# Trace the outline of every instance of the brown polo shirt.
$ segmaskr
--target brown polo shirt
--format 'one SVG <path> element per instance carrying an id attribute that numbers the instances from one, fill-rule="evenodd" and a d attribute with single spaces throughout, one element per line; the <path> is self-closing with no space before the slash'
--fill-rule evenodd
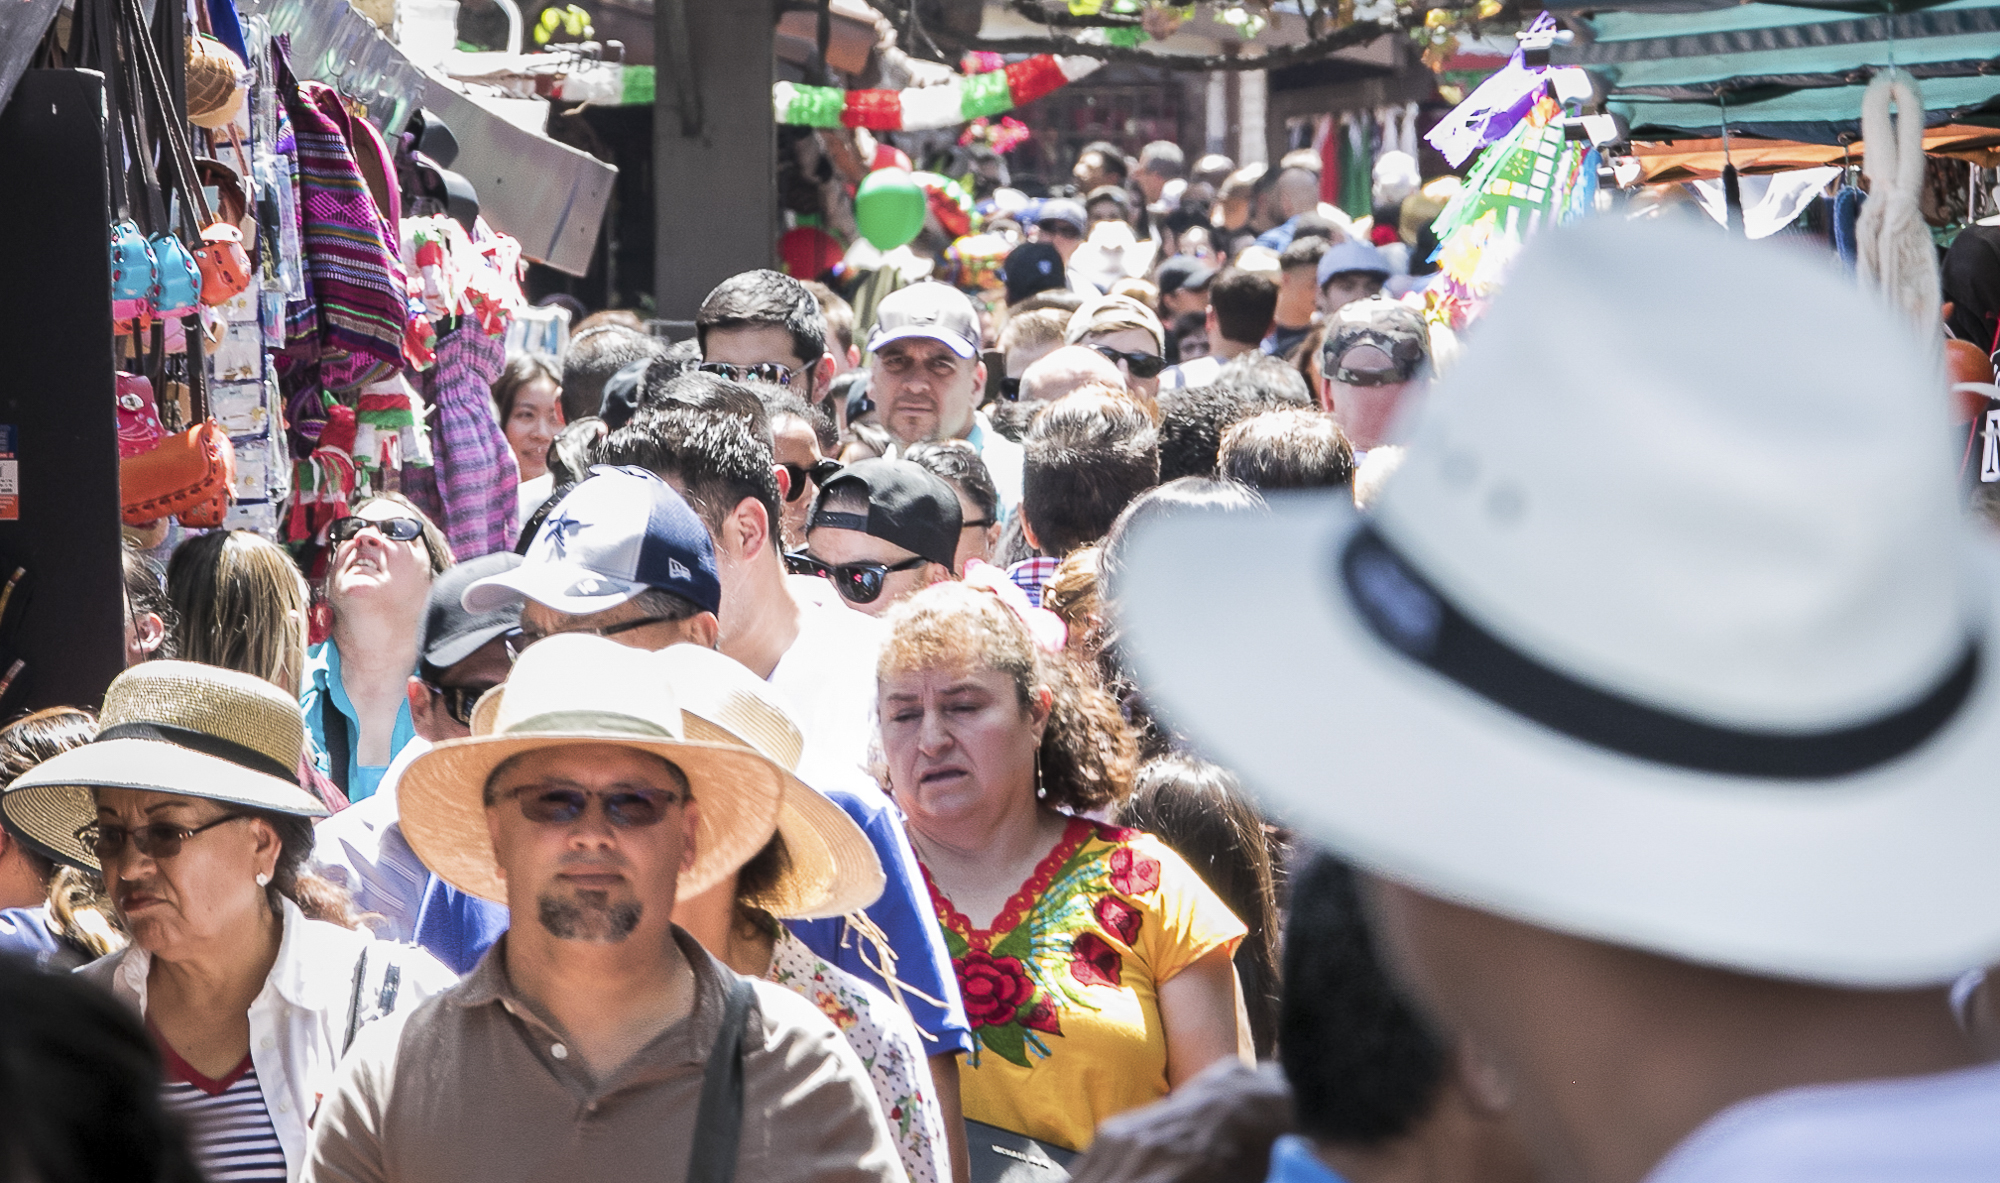
<path id="1" fill-rule="evenodd" d="M 661 1034 L 604 1081 L 593 1081 L 561 1032 L 513 993 L 504 968 L 502 939 L 463 982 L 410 1012 L 376 1022 L 358 1037 L 313 1123 L 305 1183 L 455 1183 L 611 1180 L 685 1181 L 706 1060 L 719 1032 L 729 972 L 678 927 L 673 933 L 696 975 L 696 1003 L 690 1015 Z M 795 1180 L 901 1183 L 904 1175 L 865 1067 L 838 1031 L 809 1001 L 781 987 L 756 981 L 744 1057 L 745 1108 L 736 1179 L 761 1183 Z"/>

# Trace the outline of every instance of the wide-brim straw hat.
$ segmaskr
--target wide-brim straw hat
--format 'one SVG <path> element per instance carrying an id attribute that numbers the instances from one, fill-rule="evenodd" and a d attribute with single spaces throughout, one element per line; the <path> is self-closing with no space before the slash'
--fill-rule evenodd
<path id="1" fill-rule="evenodd" d="M 866 908 L 881 896 L 886 881 L 879 857 L 864 832 L 836 803 L 791 775 L 777 825 L 789 855 L 788 866 L 775 885 L 747 902 L 781 919 L 807 920 L 840 916 Z M 789 771 L 795 769 L 804 746 L 801 732 L 765 682 L 736 660 L 695 644 L 678 644 L 658 653 L 681 707 L 688 737 L 749 747 Z"/>
<path id="2" fill-rule="evenodd" d="M 1832 266 L 1777 242 L 1749 243 L 1708 229 L 1601 219 L 1531 240 L 1461 358 L 1406 423 L 1404 462 L 1363 517 L 1344 490 L 1272 498 L 1270 513 L 1191 512 L 1135 532 L 1112 590 L 1140 689 L 1159 715 L 1236 773 L 1280 817 L 1381 877 L 1535 926 L 1761 976 L 1873 989 L 1928 986 L 2000 959 L 2000 791 L 2000 546 L 1964 518 L 1934 345 Z M 1188 555 L 1231 575 L 1225 611 Z"/>
<path id="3" fill-rule="evenodd" d="M 552 636 L 522 653 L 503 688 L 482 698 L 483 711 L 475 711 L 472 737 L 442 742 L 408 766 L 398 785 L 398 804 L 403 834 L 421 861 L 452 886 L 486 900 L 505 903 L 507 897 L 485 819 L 484 787 L 503 762 L 523 753 L 560 747 L 609 744 L 648 752 L 674 764 L 685 774 L 698 809 L 695 862 L 678 876 L 678 893 L 688 897 L 715 885 L 754 856 L 771 839 L 791 775 L 764 756 L 741 745 L 690 740 L 684 731 L 681 708 L 655 654 L 593 636 L 573 634 Z"/>
<path id="4" fill-rule="evenodd" d="M 254 675 L 199 663 L 162 660 L 137 665 L 116 677 L 106 692 L 99 733 L 92 743 L 52 757 L 14 781 L 0 800 L 8 821 L 53 857 L 84 869 L 100 870 L 96 853 L 77 836 L 96 816 L 95 789 L 128 789 L 207 799 L 248 809 L 309 817 L 326 816 L 326 806 L 299 786 L 297 775 L 304 742 L 304 724 L 296 700 Z"/>

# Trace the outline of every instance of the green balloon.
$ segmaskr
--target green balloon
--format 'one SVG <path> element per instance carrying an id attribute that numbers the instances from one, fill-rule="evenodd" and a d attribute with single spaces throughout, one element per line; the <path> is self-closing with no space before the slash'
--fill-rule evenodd
<path id="1" fill-rule="evenodd" d="M 857 190 L 855 201 L 855 217 L 858 230 L 870 243 L 885 251 L 904 245 L 914 239 L 923 227 L 927 208 L 925 193 L 906 170 L 890 168 L 876 170 L 866 175 Z"/>

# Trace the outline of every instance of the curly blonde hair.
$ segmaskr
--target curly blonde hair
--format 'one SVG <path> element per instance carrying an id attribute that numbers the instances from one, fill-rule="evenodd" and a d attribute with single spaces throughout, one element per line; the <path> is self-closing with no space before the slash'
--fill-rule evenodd
<path id="1" fill-rule="evenodd" d="M 1047 804 L 1076 814 L 1123 802 L 1132 794 L 1138 761 L 1138 739 L 1117 705 L 1088 668 L 1060 654 L 1046 653 L 1036 646 L 1026 626 L 996 595 L 958 583 L 940 583 L 908 598 L 888 616 L 891 634 L 878 661 L 877 677 L 951 666 L 981 666 L 1008 675 L 1024 708 L 1045 688 L 1051 695 L 1051 710 L 1039 750 L 1042 784 Z M 875 774 L 888 790 L 887 768 L 878 762 Z"/>

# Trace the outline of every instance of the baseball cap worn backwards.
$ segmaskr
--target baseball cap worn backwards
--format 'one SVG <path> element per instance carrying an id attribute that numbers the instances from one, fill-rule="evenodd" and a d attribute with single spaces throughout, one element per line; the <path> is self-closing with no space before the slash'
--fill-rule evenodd
<path id="1" fill-rule="evenodd" d="M 465 660 L 484 645 L 519 626 L 520 602 L 513 598 L 484 612 L 469 612 L 463 605 L 464 592 L 475 582 L 512 571 L 523 562 L 522 556 L 507 550 L 481 556 L 456 565 L 435 578 L 428 597 L 419 650 L 422 663 L 441 671 Z"/>
<path id="2" fill-rule="evenodd" d="M 670 592 L 711 613 L 719 610 L 720 588 L 708 530 L 680 494 L 656 474 L 635 466 L 599 466 L 554 507 L 518 568 L 473 582 L 463 593 L 463 607 L 478 614 L 527 598 L 565 614 L 584 615 L 608 610 L 652 588 Z"/>
<path id="3" fill-rule="evenodd" d="M 957 496 L 949 484 L 920 466 L 907 460 L 876 458 L 848 465 L 822 489 L 808 519 L 808 530 L 824 527 L 855 530 L 881 539 L 948 568 L 954 565 L 962 518 Z M 868 494 L 867 514 L 832 511 L 823 508 L 838 492 L 858 485 Z"/>
<path id="4" fill-rule="evenodd" d="M 893 342 L 913 338 L 926 338 L 945 344 L 960 358 L 969 359 L 978 353 L 981 334 L 977 314 L 970 300 L 955 288 L 942 283 L 922 282 L 898 290 L 883 299 L 878 306 L 876 323 L 868 339 L 867 350 L 872 353 Z"/>
<path id="5" fill-rule="evenodd" d="M 1428 328 L 1420 311 L 1380 294 L 1346 304 L 1329 318 L 1322 348 L 1322 372 L 1334 381 L 1351 387 L 1409 382 L 1430 359 Z M 1351 350 L 1361 346 L 1374 346 L 1390 359 L 1390 367 L 1351 367 L 1345 364 Z"/>

